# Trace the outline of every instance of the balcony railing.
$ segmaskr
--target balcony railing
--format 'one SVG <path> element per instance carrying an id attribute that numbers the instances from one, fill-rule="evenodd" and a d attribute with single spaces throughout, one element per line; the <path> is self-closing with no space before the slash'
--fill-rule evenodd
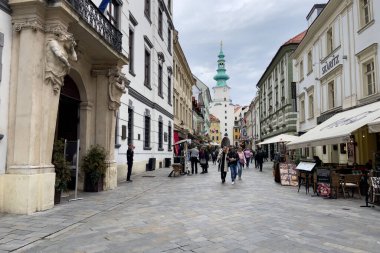
<path id="1" fill-rule="evenodd" d="M 97 6 L 90 0 L 66 0 L 79 15 L 85 21 L 109 44 L 112 48 L 119 52 L 123 51 L 122 50 L 122 33 L 113 25 L 111 23 L 99 10 Z"/>

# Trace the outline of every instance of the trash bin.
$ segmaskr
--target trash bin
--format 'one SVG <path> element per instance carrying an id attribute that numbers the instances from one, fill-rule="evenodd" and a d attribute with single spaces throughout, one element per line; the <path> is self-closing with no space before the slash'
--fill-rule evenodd
<path id="1" fill-rule="evenodd" d="M 156 158 L 149 158 L 149 159 L 146 169 L 147 171 L 151 171 L 155 170 L 156 162 Z"/>
<path id="2" fill-rule="evenodd" d="M 171 158 L 165 158 L 165 166 L 166 168 L 171 166 Z"/>

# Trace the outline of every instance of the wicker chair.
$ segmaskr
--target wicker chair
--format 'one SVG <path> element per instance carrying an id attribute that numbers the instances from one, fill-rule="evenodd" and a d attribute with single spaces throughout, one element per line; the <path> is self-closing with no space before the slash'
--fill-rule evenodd
<path id="1" fill-rule="evenodd" d="M 344 174 L 344 178 L 343 185 L 342 183 L 343 189 L 344 197 L 346 197 L 346 192 L 351 189 L 352 191 L 352 197 L 354 197 L 354 193 L 356 189 L 357 190 L 359 194 L 359 195 L 361 199 L 360 187 L 360 183 L 361 175 L 346 174 L 345 176 Z"/>

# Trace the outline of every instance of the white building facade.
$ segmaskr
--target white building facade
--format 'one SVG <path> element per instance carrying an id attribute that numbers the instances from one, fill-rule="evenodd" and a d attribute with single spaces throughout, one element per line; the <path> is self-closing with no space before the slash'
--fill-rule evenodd
<path id="1" fill-rule="evenodd" d="M 210 114 L 209 109 L 212 102 L 210 91 L 209 87 L 197 77 L 193 76 L 195 80 L 195 83 L 196 89 L 193 89 L 193 91 L 197 92 L 192 95 L 196 97 L 196 98 L 201 108 L 202 114 L 204 117 L 204 127 L 203 125 L 202 135 L 208 135 L 210 131 L 211 122 L 210 121 Z"/>
<path id="2" fill-rule="evenodd" d="M 380 18 L 380 2 L 372 0 L 343 1 L 331 0 L 325 5 L 315 5 L 307 17 L 310 25 L 306 35 L 294 54 L 294 78 L 297 82 L 297 98 L 299 113 L 298 132 L 305 132 L 322 123 L 337 113 L 372 103 L 380 99 L 380 89 L 379 76 L 380 72 L 378 50 L 380 39 L 380 26 L 378 22 Z M 330 145 L 302 148 L 302 156 L 307 157 L 318 155 L 324 162 L 347 163 L 346 145 L 342 143 L 341 145 Z M 367 161 L 369 157 L 357 157 L 359 161 Z M 354 140 L 359 142 L 363 140 Z"/>
<path id="3" fill-rule="evenodd" d="M 8 5 L 8 1 L 1 0 L 0 3 L 0 65 L 0 176 L 5 173 L 6 159 L 7 150 L 8 128 L 8 115 L 9 95 L 10 73 L 11 50 L 12 38 L 11 11 Z"/>
<path id="4" fill-rule="evenodd" d="M 126 152 L 129 142 L 135 146 L 133 172 L 151 170 L 164 166 L 164 159 L 172 157 L 172 144 L 174 124 L 173 109 L 173 41 L 172 0 L 148 0 L 146 1 L 129 1 L 129 25 L 122 28 L 128 35 L 128 51 L 130 62 L 124 69 L 130 82 L 130 88 L 127 95 L 122 96 L 122 103 L 119 113 L 116 147 L 118 166 L 118 179 L 122 180 L 125 176 L 126 158 Z"/>

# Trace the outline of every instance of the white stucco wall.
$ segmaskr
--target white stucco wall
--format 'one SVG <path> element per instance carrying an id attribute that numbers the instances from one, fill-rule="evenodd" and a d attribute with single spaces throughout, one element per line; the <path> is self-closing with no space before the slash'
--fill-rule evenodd
<path id="1" fill-rule="evenodd" d="M 213 101 L 210 105 L 210 113 L 216 116 L 220 121 L 220 131 L 222 135 L 223 140 L 226 132 L 232 145 L 233 139 L 234 114 L 234 106 L 230 98 L 229 89 L 228 85 L 227 87 L 213 87 L 214 93 Z M 223 99 L 226 98 L 226 100 Z"/>
<path id="2" fill-rule="evenodd" d="M 162 40 L 158 33 L 158 1 L 151 1 L 151 10 L 150 21 L 145 17 L 144 10 L 144 1 L 130 1 L 127 9 L 123 8 L 124 13 L 123 15 L 126 22 L 122 25 L 121 30 L 123 33 L 123 50 L 128 55 L 129 30 L 131 27 L 134 31 L 134 75 L 129 72 L 129 65 L 125 66 L 123 70 L 130 82 L 130 89 L 127 94 L 123 95 L 121 99 L 122 103 L 119 112 L 118 142 L 121 146 L 115 150 L 115 155 L 119 167 L 125 167 L 128 139 L 122 140 L 121 137 L 123 125 L 128 126 L 128 105 L 132 104 L 134 113 L 133 132 L 133 144 L 135 148 L 134 164 L 133 171 L 145 171 L 145 164 L 148 163 L 149 158 L 156 158 L 156 170 L 158 167 L 159 162 L 166 158 L 170 158 L 173 156 L 172 152 L 168 147 L 168 139 L 164 139 L 165 133 L 169 138 L 168 125 L 171 124 L 171 136 L 173 140 L 174 120 L 150 105 L 160 106 L 171 115 L 173 114 L 173 107 L 168 101 L 168 68 L 173 66 L 173 40 L 171 43 L 171 52 L 168 51 L 168 43 L 167 39 L 168 25 L 167 15 L 163 11 L 163 25 Z M 149 110 L 151 118 L 150 133 L 150 150 L 144 148 L 144 115 L 146 110 Z M 144 85 L 144 69 L 145 59 L 144 57 L 146 48 L 150 51 L 151 62 L 150 75 L 150 81 L 151 89 Z M 158 95 L 158 63 L 159 65 L 158 53 L 163 53 L 165 60 L 162 65 L 163 72 L 162 81 L 163 85 L 162 90 L 162 97 Z M 163 151 L 158 151 L 158 120 L 161 115 L 163 126 Z M 142 96 L 146 103 L 145 103 L 130 94 L 132 89 Z M 131 13 L 138 23 L 135 27 L 129 18 L 129 13 Z M 173 94 L 174 79 L 174 75 L 171 76 L 171 94 Z M 145 35 L 153 45 L 152 49 L 144 38 Z M 118 172 L 121 176 L 119 180 L 123 178 L 123 173 L 119 170 Z M 172 30 L 172 40 L 174 34 Z"/>
<path id="3" fill-rule="evenodd" d="M 0 32 L 4 37 L 4 45 L 2 49 L 2 57 L 0 60 L 2 64 L 0 86 L 0 134 L 4 134 L 4 138 L 0 142 L 0 175 L 5 173 L 7 146 L 8 130 L 7 132 L 8 122 L 8 112 L 9 94 L 10 72 L 11 50 L 12 37 L 11 22 L 11 16 L 0 9 Z"/>

